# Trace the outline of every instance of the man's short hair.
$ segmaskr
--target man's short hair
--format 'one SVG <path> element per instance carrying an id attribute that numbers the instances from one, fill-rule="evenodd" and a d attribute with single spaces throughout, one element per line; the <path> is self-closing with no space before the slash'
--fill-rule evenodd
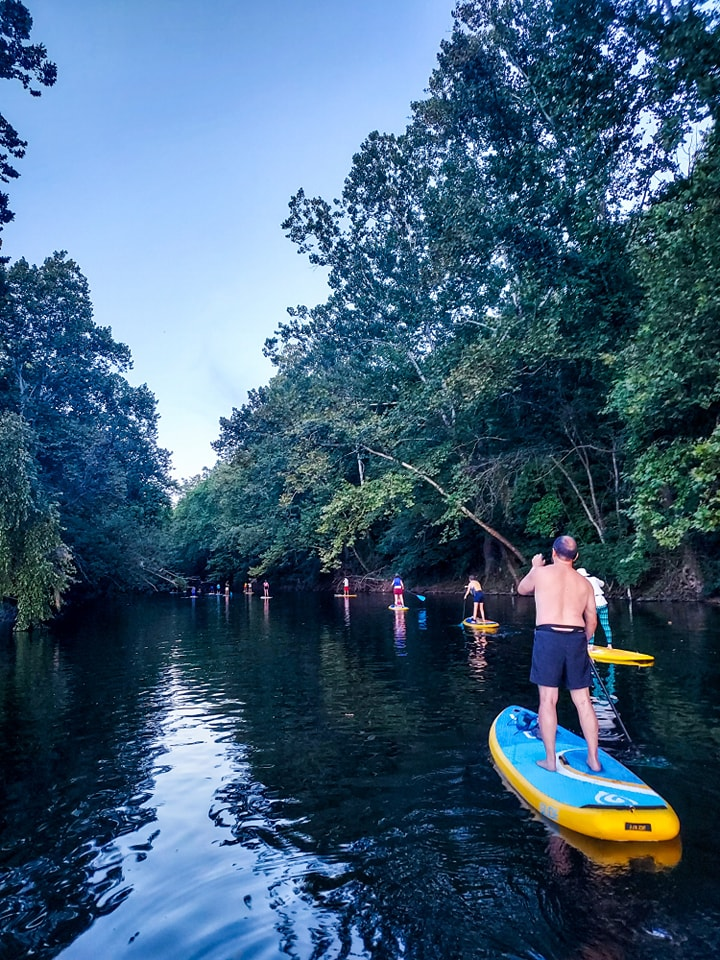
<path id="1" fill-rule="evenodd" d="M 572 561 L 576 559 L 578 551 L 576 542 L 572 537 L 565 535 L 557 537 L 553 544 L 553 550 L 558 556 L 566 560 Z"/>

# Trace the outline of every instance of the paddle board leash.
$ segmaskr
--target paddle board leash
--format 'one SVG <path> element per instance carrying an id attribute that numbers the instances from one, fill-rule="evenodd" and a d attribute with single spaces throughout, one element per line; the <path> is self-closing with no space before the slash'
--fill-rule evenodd
<path id="1" fill-rule="evenodd" d="M 600 675 L 591 657 L 590 662 L 593 673 L 603 692 L 607 701 L 611 707 L 618 723 L 628 743 L 637 749 L 624 724 L 614 703 L 609 694 L 605 684 Z"/>

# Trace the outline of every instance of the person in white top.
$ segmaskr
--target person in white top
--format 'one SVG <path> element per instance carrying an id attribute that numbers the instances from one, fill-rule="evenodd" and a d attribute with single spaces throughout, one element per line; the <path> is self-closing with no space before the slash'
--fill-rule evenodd
<path id="1" fill-rule="evenodd" d="M 605 635 L 607 646 L 612 648 L 612 634 L 609 622 L 608 609 L 608 602 L 604 595 L 603 589 L 605 582 L 594 576 L 590 576 L 585 568 L 578 568 L 577 572 L 588 579 L 594 591 L 596 607 L 599 621 L 603 628 Z M 589 643 L 594 643 L 594 636 L 590 639 Z"/>

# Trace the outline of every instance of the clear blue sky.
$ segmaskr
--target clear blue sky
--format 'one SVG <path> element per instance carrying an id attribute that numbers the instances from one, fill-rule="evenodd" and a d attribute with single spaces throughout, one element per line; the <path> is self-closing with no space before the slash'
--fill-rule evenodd
<path id="1" fill-rule="evenodd" d="M 29 145 L 26 156 L 16 164 L 21 176 L 6 187 L 16 219 L 3 230 L 3 254 L 39 264 L 56 250 L 66 250 L 88 278 L 97 321 L 130 347 L 134 360 L 131 383 L 147 383 L 159 401 L 161 445 L 172 451 L 175 475 L 188 478 L 215 461 L 209 444 L 219 436 L 218 419 L 246 401 L 248 389 L 267 383 L 274 371 L 262 355 L 262 343 L 285 317 L 287 306 L 321 303 L 326 297 L 324 275 L 301 257 L 279 227 L 298 188 L 330 200 L 340 193 L 354 153 L 371 130 L 402 133 L 409 119 L 411 101 L 422 98 L 442 40 L 450 35 L 454 0 L 131 0 L 24 0 L 34 19 L 32 41 L 44 43 L 58 70 L 58 82 L 38 99 L 8 81 L 2 81 L 3 112 Z"/>

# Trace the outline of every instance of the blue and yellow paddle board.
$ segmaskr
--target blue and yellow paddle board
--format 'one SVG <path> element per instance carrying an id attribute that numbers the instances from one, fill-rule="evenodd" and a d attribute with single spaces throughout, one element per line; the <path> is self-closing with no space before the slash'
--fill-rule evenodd
<path id="1" fill-rule="evenodd" d="M 533 808 L 549 821 L 584 835 L 610 841 L 668 841 L 678 836 L 680 825 L 676 813 L 666 801 L 624 765 L 603 750 L 599 752 L 602 771 L 595 773 L 586 764 L 586 744 L 583 739 L 558 725 L 556 743 L 557 771 L 550 772 L 538 766 L 536 762 L 546 756 L 539 733 L 537 713 L 519 706 L 509 706 L 493 722 L 489 736 L 490 750 L 497 769 L 510 786 Z"/>
<path id="2" fill-rule="evenodd" d="M 598 662 L 622 665 L 643 666 L 651 666 L 654 662 L 654 656 L 636 651 L 626 650 L 621 648 L 602 646 L 588 645 L 588 653 L 593 661 Z"/>
<path id="3" fill-rule="evenodd" d="M 389 605 L 388 609 L 394 611 L 408 611 L 410 607 L 392 604 L 390 605 Z"/>

